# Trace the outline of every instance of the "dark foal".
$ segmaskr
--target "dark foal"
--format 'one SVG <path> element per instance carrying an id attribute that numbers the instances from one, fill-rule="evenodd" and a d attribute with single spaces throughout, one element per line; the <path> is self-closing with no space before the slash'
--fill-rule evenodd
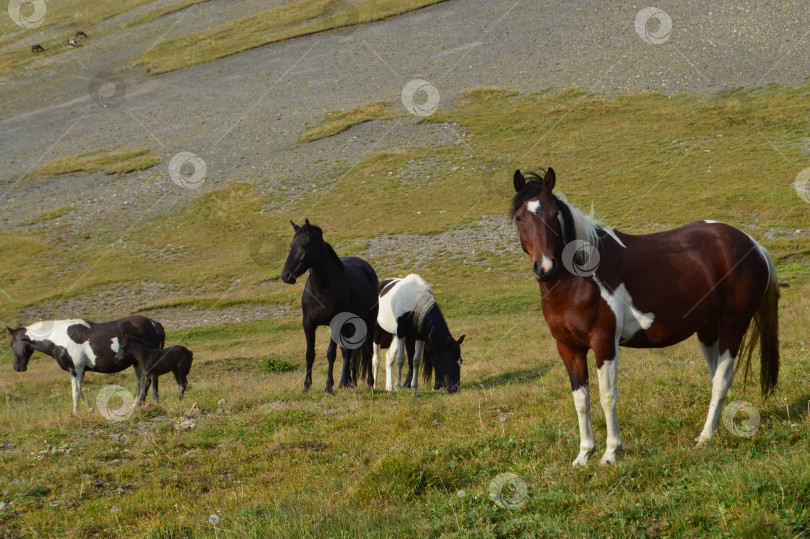
<path id="1" fill-rule="evenodd" d="M 327 351 L 328 373 L 325 391 L 331 394 L 333 386 L 333 367 L 336 356 L 337 345 L 341 346 L 344 362 L 339 387 L 353 387 L 357 385 L 357 363 L 360 362 L 360 377 L 367 375 L 367 383 L 371 387 L 374 382 L 371 371 L 372 339 L 369 333 L 374 331 L 378 312 L 378 277 L 371 265 L 356 257 L 339 257 L 330 244 L 324 241 L 322 230 L 306 221 L 304 225 L 299 226 L 291 222 L 295 233 L 281 276 L 285 283 L 294 284 L 299 277 L 309 270 L 309 274 L 302 299 L 303 321 L 307 349 L 306 354 L 307 367 L 303 392 L 308 391 L 312 383 L 311 374 L 315 356 L 315 334 L 318 326 L 330 326 L 331 338 Z"/>
<path id="2" fill-rule="evenodd" d="M 190 370 L 194 354 L 184 346 L 176 345 L 162 349 L 152 348 L 146 341 L 125 334 L 115 360 L 121 360 L 130 355 L 135 358 L 145 376 L 145 381 L 137 397 L 137 404 L 140 405 L 144 403 L 151 384 L 154 383 L 153 396 L 155 401 L 159 406 L 159 390 L 158 381 L 160 375 L 173 372 L 180 390 L 179 400 L 182 400 L 187 386 L 187 376 Z"/>

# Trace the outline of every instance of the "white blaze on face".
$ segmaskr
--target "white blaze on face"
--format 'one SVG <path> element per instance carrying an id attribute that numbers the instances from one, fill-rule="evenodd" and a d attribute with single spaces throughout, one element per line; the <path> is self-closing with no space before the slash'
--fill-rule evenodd
<path id="1" fill-rule="evenodd" d="M 616 332 L 620 342 L 628 340 L 641 329 L 648 330 L 655 318 L 654 313 L 644 313 L 637 309 L 633 304 L 632 299 L 623 282 L 611 293 L 594 274 L 593 278 L 599 288 L 602 299 L 606 302 L 615 315 L 616 321 Z"/>
<path id="2" fill-rule="evenodd" d="M 538 209 L 539 211 L 540 204 L 539 200 L 532 200 L 527 203 L 527 208 L 528 210 L 536 215 L 538 215 Z"/>
<path id="3" fill-rule="evenodd" d="M 540 266 L 543 270 L 543 271 L 547 272 L 551 270 L 552 268 L 552 261 L 545 255 L 543 255 Z"/>

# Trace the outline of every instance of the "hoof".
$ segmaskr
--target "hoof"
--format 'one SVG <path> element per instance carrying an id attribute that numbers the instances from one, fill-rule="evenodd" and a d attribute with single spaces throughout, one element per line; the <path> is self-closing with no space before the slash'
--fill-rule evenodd
<path id="1" fill-rule="evenodd" d="M 302 391 L 302 395 L 303 394 L 309 393 L 308 392 L 310 388 L 307 386 L 305 386 Z"/>
<path id="2" fill-rule="evenodd" d="M 572 466 L 574 467 L 583 466 L 587 465 L 594 450 L 581 450 L 577 458 L 573 461 Z"/>
<path id="3" fill-rule="evenodd" d="M 333 389 L 330 387 L 326 387 L 324 391 L 326 393 L 331 395 L 335 394 L 333 392 Z"/>

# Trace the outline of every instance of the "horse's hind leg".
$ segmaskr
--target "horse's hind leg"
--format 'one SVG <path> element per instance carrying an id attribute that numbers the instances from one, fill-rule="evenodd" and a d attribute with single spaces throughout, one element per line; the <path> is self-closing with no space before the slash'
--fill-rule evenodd
<path id="1" fill-rule="evenodd" d="M 330 394 L 333 393 L 333 387 L 334 383 L 333 376 L 333 368 L 336 357 L 336 351 L 337 345 L 334 340 L 330 340 L 327 351 L 328 371 L 325 392 Z M 344 355 L 344 375 L 346 370 L 346 361 Z M 341 388 L 344 383 L 343 377 L 341 380 Z"/>
<path id="2" fill-rule="evenodd" d="M 373 384 L 372 388 L 378 389 L 379 383 L 380 348 L 381 334 L 381 328 L 376 325 L 373 340 L 372 367 Z"/>
<path id="3" fill-rule="evenodd" d="M 187 387 L 187 381 L 186 376 L 180 373 L 179 369 L 175 369 L 173 372 L 179 388 L 180 393 L 179 396 L 179 400 L 182 401 L 183 399 L 184 393 Z"/>
<path id="4" fill-rule="evenodd" d="M 698 337 L 701 350 L 707 362 L 711 379 L 713 379 L 716 371 L 719 358 L 719 346 L 717 322 L 715 319 L 712 323 L 708 324 L 703 328 L 697 332 Z"/>
<path id="5" fill-rule="evenodd" d="M 411 360 L 413 365 L 411 385 L 415 395 L 418 390 L 418 381 L 419 371 L 422 361 L 425 342 L 420 340 L 415 340 L 414 354 Z"/>
<path id="6" fill-rule="evenodd" d="M 401 389 L 402 370 L 404 365 L 406 361 L 406 343 L 404 338 L 397 338 L 398 343 L 397 364 L 397 371 L 396 388 Z"/>
<path id="7" fill-rule="evenodd" d="M 159 398 L 159 376 L 156 374 L 152 374 L 151 376 L 153 384 L 153 397 L 155 401 L 158 406 L 160 405 Z"/>
<path id="8" fill-rule="evenodd" d="M 740 343 L 747 328 L 747 324 L 741 324 L 739 317 L 721 317 L 719 327 L 718 349 L 720 352 L 712 379 L 712 396 L 706 421 L 703 429 L 696 441 L 699 445 L 711 439 L 718 425 L 723 403 L 733 379 L 735 358 L 738 352 Z"/>

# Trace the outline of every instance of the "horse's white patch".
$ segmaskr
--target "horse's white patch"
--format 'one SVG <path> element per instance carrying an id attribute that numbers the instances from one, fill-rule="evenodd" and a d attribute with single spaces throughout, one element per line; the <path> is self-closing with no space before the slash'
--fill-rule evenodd
<path id="1" fill-rule="evenodd" d="M 538 200 L 532 200 L 527 203 L 527 208 L 528 210 L 536 215 L 538 214 L 538 210 L 540 206 L 540 201 Z"/>
<path id="2" fill-rule="evenodd" d="M 710 224 L 714 224 L 719 223 L 719 221 L 711 220 L 704 220 L 704 223 Z"/>
<path id="3" fill-rule="evenodd" d="M 111 350 L 115 353 L 119 352 L 120 345 L 119 347 L 119 342 L 117 337 L 113 337 L 111 340 Z"/>
<path id="4" fill-rule="evenodd" d="M 89 340 L 82 343 L 76 343 L 67 333 L 68 327 L 79 324 L 89 328 L 90 326 L 86 321 L 79 319 L 45 321 L 32 324 L 26 328 L 26 334 L 31 340 L 42 341 L 49 341 L 64 348 L 70 356 L 76 370 L 91 369 L 95 367 L 96 356 L 91 347 Z"/>
<path id="5" fill-rule="evenodd" d="M 551 270 L 552 266 L 552 261 L 545 255 L 543 255 L 541 262 L 541 268 L 546 272 Z"/>
<path id="6" fill-rule="evenodd" d="M 602 299 L 606 302 L 615 315 L 616 321 L 616 333 L 620 342 L 628 340 L 641 329 L 649 329 L 653 322 L 655 317 L 654 313 L 644 313 L 638 310 L 633 304 L 632 298 L 623 283 L 618 286 L 612 293 L 605 287 L 594 273 L 592 277 L 599 288 Z"/>
<path id="7" fill-rule="evenodd" d="M 716 341 L 712 344 L 707 344 L 699 340 L 700 347 L 703 354 L 706 359 L 710 373 L 710 378 L 713 378 L 716 370 L 719 354 L 719 341 Z"/>
<path id="8" fill-rule="evenodd" d="M 430 285 L 418 275 L 410 274 L 398 282 L 383 296 L 379 298 L 379 304 L 378 323 L 382 329 L 393 335 L 397 334 L 398 319 L 403 315 L 412 311 L 418 322 L 425 313 L 435 301 Z"/>

